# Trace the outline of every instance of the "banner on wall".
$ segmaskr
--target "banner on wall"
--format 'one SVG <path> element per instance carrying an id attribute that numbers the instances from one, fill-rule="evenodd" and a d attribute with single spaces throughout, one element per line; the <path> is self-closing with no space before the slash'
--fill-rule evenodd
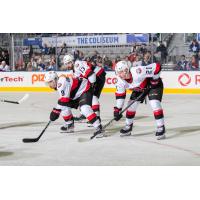
<path id="1" fill-rule="evenodd" d="M 45 72 L 4 72 L 0 73 L 0 91 L 6 91 L 6 88 L 10 90 L 7 91 L 14 91 L 18 88 L 23 92 L 23 88 L 29 88 L 30 92 L 32 87 L 35 91 L 40 88 L 47 88 L 44 83 L 44 78 Z M 170 89 L 176 92 L 176 91 L 181 90 L 184 94 L 184 90 L 185 90 L 189 91 L 186 93 L 199 90 L 199 94 L 200 92 L 200 72 L 196 71 L 197 72 L 192 72 L 184 71 L 180 72 L 166 71 L 167 72 L 162 72 L 161 77 L 163 81 L 165 89 Z M 113 92 L 115 88 L 115 84 L 117 80 L 114 72 L 107 72 L 106 79 L 106 81 L 104 89 L 105 89 L 109 92 Z M 72 76 L 72 72 L 58 72 L 58 75 L 64 74 L 68 76 Z M 41 91 L 43 90 L 39 90 L 37 91 Z"/>
<path id="2" fill-rule="evenodd" d="M 27 38 L 23 40 L 23 45 L 26 46 L 34 45 L 41 46 L 42 44 L 42 38 Z"/>
<path id="3" fill-rule="evenodd" d="M 149 43 L 149 34 L 127 34 L 127 41 L 128 45 L 130 43 Z"/>
<path id="4" fill-rule="evenodd" d="M 102 35 L 84 36 L 75 36 L 57 37 L 46 37 L 42 38 L 42 44 L 46 44 L 45 43 L 49 46 L 56 46 L 56 42 L 57 44 L 57 46 L 60 47 L 65 43 L 68 45 L 66 46 L 101 46 L 108 45 L 106 46 L 113 45 L 122 45 L 126 44 L 126 36 L 123 34 L 114 34 L 112 35 Z"/>
<path id="5" fill-rule="evenodd" d="M 132 43 L 147 43 L 149 42 L 149 38 L 148 34 L 111 34 L 105 35 L 101 34 L 103 35 L 96 35 L 88 36 L 90 35 L 84 36 L 75 36 L 55 37 L 43 37 L 42 39 L 42 43 L 43 45 L 46 44 L 49 46 L 54 46 L 61 47 L 65 42 L 67 45 L 68 46 L 102 46 L 121 45 L 126 45 Z"/>

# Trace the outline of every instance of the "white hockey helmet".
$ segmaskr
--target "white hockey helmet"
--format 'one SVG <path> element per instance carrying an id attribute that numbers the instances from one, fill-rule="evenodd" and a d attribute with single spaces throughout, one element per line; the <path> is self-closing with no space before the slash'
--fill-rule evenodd
<path id="1" fill-rule="evenodd" d="M 125 71 L 129 72 L 130 67 L 127 62 L 128 61 L 120 61 L 116 64 L 115 71 L 117 75 L 119 72 Z"/>
<path id="2" fill-rule="evenodd" d="M 51 81 L 59 79 L 58 78 L 58 76 L 56 72 L 54 71 L 50 71 L 45 73 L 44 82 L 47 83 Z"/>
<path id="3" fill-rule="evenodd" d="M 64 65 L 68 64 L 69 62 L 73 62 L 74 60 L 74 59 L 73 55 L 69 54 L 68 54 L 63 57 L 63 61 Z"/>

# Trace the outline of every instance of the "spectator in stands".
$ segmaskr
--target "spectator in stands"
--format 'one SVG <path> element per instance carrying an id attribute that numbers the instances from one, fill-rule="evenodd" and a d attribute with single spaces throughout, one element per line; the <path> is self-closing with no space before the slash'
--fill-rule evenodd
<path id="1" fill-rule="evenodd" d="M 136 52 L 136 45 L 133 45 L 131 49 L 130 55 L 132 53 L 134 53 Z"/>
<path id="2" fill-rule="evenodd" d="M 156 52 L 160 52 L 161 54 L 161 63 L 166 63 L 167 55 L 168 55 L 166 46 L 161 42 L 163 41 L 161 41 L 159 46 L 157 48 Z"/>
<path id="3" fill-rule="evenodd" d="M 33 54 L 33 49 L 32 45 L 30 45 L 29 52 L 29 58 L 31 58 Z"/>
<path id="4" fill-rule="evenodd" d="M 49 49 L 49 55 L 55 55 L 56 53 L 56 48 L 51 45 L 51 47 Z"/>
<path id="5" fill-rule="evenodd" d="M 45 65 L 41 57 L 37 60 L 37 62 L 38 70 L 43 71 L 45 70 Z"/>
<path id="6" fill-rule="evenodd" d="M 84 59 L 84 55 L 82 51 L 79 51 L 79 59 L 82 60 Z"/>
<path id="7" fill-rule="evenodd" d="M 200 49 L 199 44 L 196 39 L 193 39 L 193 40 L 189 47 L 189 52 L 191 52 L 195 54 L 199 54 L 198 53 Z"/>
<path id="8" fill-rule="evenodd" d="M 151 64 L 151 62 L 150 57 L 148 53 L 145 53 L 142 60 L 142 66 L 145 66 Z"/>
<path id="9" fill-rule="evenodd" d="M 151 42 L 153 39 L 153 42 L 158 41 L 160 37 L 160 33 L 153 33 L 149 34 L 150 38 L 149 38 Z"/>
<path id="10" fill-rule="evenodd" d="M 74 58 L 75 62 L 76 60 L 80 60 L 79 55 L 79 50 L 74 50 Z"/>
<path id="11" fill-rule="evenodd" d="M 110 66 L 106 65 L 107 66 L 103 65 L 103 58 L 99 56 L 98 57 L 96 61 L 97 66 L 103 68 L 104 68 L 105 71 L 112 71 L 112 68 Z"/>
<path id="12" fill-rule="evenodd" d="M 30 63 L 31 61 L 32 71 L 37 71 L 38 70 L 37 61 L 36 57 L 32 57 Z"/>
<path id="13" fill-rule="evenodd" d="M 0 71 L 6 72 L 10 71 L 10 66 L 7 65 L 5 61 L 2 61 L 0 67 Z"/>
<path id="14" fill-rule="evenodd" d="M 188 63 L 185 57 L 185 55 L 182 55 L 180 61 L 179 60 L 175 68 L 173 69 L 178 70 L 187 70 Z"/>
<path id="15" fill-rule="evenodd" d="M 141 66 L 142 64 L 142 59 L 140 55 L 138 54 L 136 54 L 135 60 L 136 61 L 132 62 L 132 67 Z"/>
<path id="16" fill-rule="evenodd" d="M 24 61 L 21 65 L 16 65 L 15 67 L 15 71 L 26 71 L 26 66 Z"/>
<path id="17" fill-rule="evenodd" d="M 99 56 L 98 56 L 96 61 L 96 65 L 102 68 L 104 68 L 105 71 L 111 71 L 113 70 L 109 67 L 111 66 L 105 65 L 103 63 L 103 58 Z"/>
<path id="18" fill-rule="evenodd" d="M 103 60 L 103 65 L 106 71 L 107 68 L 108 69 L 114 69 L 112 68 L 113 64 L 112 61 L 105 55 L 104 54 L 103 58 L 102 62 Z"/>
<path id="19" fill-rule="evenodd" d="M 198 70 L 199 69 L 198 58 L 196 55 L 193 55 L 191 58 L 190 62 L 188 64 L 188 70 Z"/>
<path id="20" fill-rule="evenodd" d="M 40 46 L 41 50 L 43 55 L 48 55 L 49 53 L 49 49 L 46 43 L 44 43 L 44 46 Z"/>
<path id="21" fill-rule="evenodd" d="M 67 54 L 67 46 L 65 42 L 64 42 L 61 47 L 61 49 L 59 54 L 60 55 L 58 56 L 63 55 Z"/>
<path id="22" fill-rule="evenodd" d="M 142 44 L 139 49 L 139 53 L 143 54 L 144 55 L 147 51 L 146 44 Z"/>
<path id="23" fill-rule="evenodd" d="M 49 71 L 56 71 L 56 69 L 55 60 L 53 59 L 51 59 L 47 66 L 46 70 Z"/>
<path id="24" fill-rule="evenodd" d="M 95 50 L 92 56 L 91 55 L 91 60 L 93 60 L 97 59 L 98 55 L 99 55 L 98 51 Z"/>
<path id="25" fill-rule="evenodd" d="M 9 55 L 7 50 L 3 51 L 2 50 L 0 57 L 0 62 L 5 61 L 8 66 L 9 64 Z"/>
<path id="26" fill-rule="evenodd" d="M 26 71 L 33 71 L 32 67 L 32 63 L 30 62 L 27 63 Z"/>
<path id="27" fill-rule="evenodd" d="M 129 54 L 128 58 L 131 63 L 133 63 L 135 61 L 136 57 L 136 54 L 137 53 L 133 52 Z"/>
<path id="28" fill-rule="evenodd" d="M 143 57 L 142 61 L 141 65 L 142 63 L 142 66 L 145 66 L 150 64 L 156 62 L 154 57 L 152 60 L 151 51 L 150 53 L 149 51 L 145 53 Z"/>

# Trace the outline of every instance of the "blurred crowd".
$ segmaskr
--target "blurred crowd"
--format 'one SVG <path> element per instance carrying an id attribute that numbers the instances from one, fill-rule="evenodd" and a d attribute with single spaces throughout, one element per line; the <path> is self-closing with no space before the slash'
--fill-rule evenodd
<path id="1" fill-rule="evenodd" d="M 19 59 L 15 66 L 15 71 L 40 71 L 59 70 L 63 71 L 63 65 L 62 60 L 63 56 L 68 53 L 73 55 L 75 60 L 84 60 L 100 64 L 106 71 L 110 71 L 114 70 L 117 62 L 123 59 L 127 60 L 131 66 L 143 65 L 147 65 L 153 62 L 157 61 L 161 63 L 166 63 L 167 59 L 167 50 L 166 46 L 163 42 L 159 42 L 158 45 L 153 45 L 155 46 L 145 44 L 141 44 L 133 45 L 129 54 L 125 55 L 117 56 L 113 58 L 110 58 L 109 55 L 102 55 L 96 50 L 89 55 L 85 55 L 80 49 L 75 49 L 68 51 L 66 44 L 64 43 L 61 48 L 57 48 L 57 53 L 55 47 L 49 47 L 45 44 L 40 47 L 40 51 L 34 52 L 32 47 L 26 52 L 26 56 L 24 56 L 24 59 Z"/>
<path id="2" fill-rule="evenodd" d="M 107 71 L 111 71 L 115 70 L 115 66 L 118 61 L 123 60 L 127 60 L 130 66 L 134 67 L 139 65 L 144 66 L 150 64 L 154 62 L 158 62 L 164 64 L 168 63 L 168 53 L 167 49 L 169 42 L 171 38 L 169 37 L 167 41 L 159 41 L 159 34 L 152 35 L 150 39 L 154 41 L 153 43 L 149 44 L 136 44 L 131 47 L 129 54 L 125 54 L 115 57 L 104 54 L 99 53 L 96 49 L 88 55 L 85 55 L 81 49 L 68 49 L 65 43 L 60 47 L 56 49 L 55 47 L 44 44 L 37 49 L 37 51 L 31 46 L 23 50 L 23 56 L 16 60 L 15 66 L 10 67 L 10 59 L 8 50 L 0 48 L 0 71 L 12 71 L 10 70 L 19 71 L 45 71 L 56 70 L 61 71 L 64 69 L 62 60 L 64 55 L 68 53 L 73 55 L 76 60 L 85 60 L 93 63 L 103 67 Z M 199 42 L 194 38 L 188 47 L 190 54 L 180 56 L 178 60 L 175 64 L 172 69 L 177 70 L 200 70 L 200 46 Z M 48 36 L 48 34 L 45 35 Z"/>
<path id="3" fill-rule="evenodd" d="M 9 55 L 8 50 L 0 48 L 0 71 L 10 71 L 9 60 Z"/>
<path id="4" fill-rule="evenodd" d="M 194 38 L 189 46 L 189 48 L 190 56 L 186 57 L 185 55 L 182 55 L 180 59 L 177 63 L 174 69 L 175 70 L 185 70 L 183 71 L 187 70 L 191 71 L 192 70 L 199 70 L 200 68 L 200 46 L 197 40 L 195 39 Z"/>

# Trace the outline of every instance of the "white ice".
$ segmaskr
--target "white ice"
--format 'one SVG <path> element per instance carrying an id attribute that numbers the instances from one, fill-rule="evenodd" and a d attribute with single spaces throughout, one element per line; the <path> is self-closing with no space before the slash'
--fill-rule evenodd
<path id="1" fill-rule="evenodd" d="M 82 143 L 78 142 L 78 137 L 87 138 L 91 136 L 94 130 L 93 128 L 88 128 L 85 123 L 75 123 L 75 133 L 62 135 L 59 131 L 60 127 L 63 123 L 62 117 L 57 121 L 51 124 L 38 143 L 23 143 L 22 138 L 37 137 L 45 126 L 49 119 L 49 113 L 57 101 L 57 93 L 30 93 L 30 97 L 26 101 L 19 105 L 4 103 L 0 103 L 0 165 L 24 165 L 64 165 L 89 166 L 104 165 L 108 166 L 113 165 L 143 165 L 147 166 L 152 165 L 200 165 L 200 95 L 164 95 L 163 99 L 163 103 L 166 125 L 166 139 L 161 141 L 156 140 L 154 133 L 155 129 L 155 123 L 151 109 L 149 105 L 140 104 L 137 111 L 134 129 L 131 137 L 119 138 L 119 130 L 124 126 L 125 122 L 124 118 L 119 122 L 115 122 L 108 128 L 107 133 L 111 136 L 100 139 L 95 139 L 91 141 Z M 114 94 L 102 94 L 101 99 L 101 115 L 103 125 L 113 118 L 113 108 L 115 100 Z M 1 99 L 18 100 L 26 93 L 1 93 Z M 79 114 L 75 109 L 74 114 Z"/>

